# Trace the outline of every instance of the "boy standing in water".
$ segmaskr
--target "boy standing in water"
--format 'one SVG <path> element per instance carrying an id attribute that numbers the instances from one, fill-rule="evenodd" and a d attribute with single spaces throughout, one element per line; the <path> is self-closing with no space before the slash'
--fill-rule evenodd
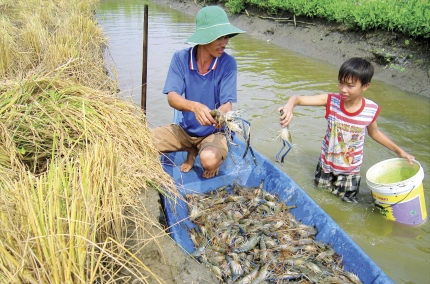
<path id="1" fill-rule="evenodd" d="M 305 106 L 326 106 L 326 118 L 328 122 L 328 127 L 322 145 L 322 151 L 316 168 L 315 183 L 319 187 L 327 189 L 347 202 L 356 202 L 360 183 L 360 169 L 363 158 L 363 151 L 366 129 L 369 136 L 382 145 L 395 152 L 399 157 L 408 159 L 411 164 L 414 157 L 407 153 L 393 142 L 383 133 L 379 130 L 376 121 L 381 108 L 374 102 L 363 97 L 362 93 L 368 89 L 375 69 L 367 60 L 360 58 L 351 58 L 341 65 L 338 75 L 338 86 L 339 94 L 323 94 L 315 96 L 292 96 L 283 107 L 277 110 L 285 112 L 280 118 L 280 123 L 284 128 L 290 123 L 293 116 L 293 108 L 298 105 Z"/>

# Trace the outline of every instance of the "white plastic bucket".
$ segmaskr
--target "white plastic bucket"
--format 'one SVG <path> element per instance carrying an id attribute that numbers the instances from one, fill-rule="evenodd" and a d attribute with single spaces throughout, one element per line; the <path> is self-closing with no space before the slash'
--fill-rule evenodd
<path id="1" fill-rule="evenodd" d="M 424 172 L 419 162 L 415 161 L 410 165 L 407 159 L 399 158 L 395 158 L 386 160 L 376 164 L 369 169 L 366 174 L 366 181 L 371 190 L 374 201 L 379 209 L 380 213 L 390 220 L 410 225 L 418 225 L 422 223 L 427 219 L 427 215 L 425 203 L 424 192 L 422 182 L 424 178 Z"/>

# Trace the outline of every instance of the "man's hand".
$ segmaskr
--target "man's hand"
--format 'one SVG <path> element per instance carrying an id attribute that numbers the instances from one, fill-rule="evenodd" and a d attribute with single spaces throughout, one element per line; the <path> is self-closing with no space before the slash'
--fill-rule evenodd
<path id="1" fill-rule="evenodd" d="M 216 125 L 217 123 L 214 119 L 210 113 L 211 110 L 205 105 L 197 102 L 195 102 L 194 106 L 192 111 L 193 111 L 198 122 L 203 126 Z"/>

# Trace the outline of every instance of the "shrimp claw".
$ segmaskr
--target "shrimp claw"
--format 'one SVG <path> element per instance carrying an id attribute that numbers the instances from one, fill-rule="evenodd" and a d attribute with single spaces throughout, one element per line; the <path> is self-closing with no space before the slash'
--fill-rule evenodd
<path id="1" fill-rule="evenodd" d="M 291 149 L 292 147 L 290 143 L 286 140 L 283 140 L 283 145 L 279 152 L 276 155 L 276 161 L 280 163 L 283 163 L 285 157 Z M 288 147 L 285 153 L 281 155 L 282 152 L 287 145 Z"/>
<path id="2" fill-rule="evenodd" d="M 249 149 L 250 153 L 251 152 L 255 165 L 257 165 L 257 161 L 254 154 L 252 147 L 250 145 L 250 123 L 247 121 L 243 119 L 239 118 L 242 122 L 243 136 L 246 143 L 246 148 L 242 158 L 246 158 L 245 157 Z"/>
<path id="3" fill-rule="evenodd" d="M 280 150 L 276 155 L 276 161 L 282 164 L 284 161 L 285 156 L 286 156 L 291 149 L 292 148 L 291 141 L 291 135 L 289 129 L 289 127 L 287 126 L 281 130 L 281 137 L 283 144 L 282 148 Z M 286 151 L 282 154 L 282 153 L 286 147 L 288 147 Z M 283 115 L 283 110 L 282 111 L 281 109 L 280 114 Z"/>

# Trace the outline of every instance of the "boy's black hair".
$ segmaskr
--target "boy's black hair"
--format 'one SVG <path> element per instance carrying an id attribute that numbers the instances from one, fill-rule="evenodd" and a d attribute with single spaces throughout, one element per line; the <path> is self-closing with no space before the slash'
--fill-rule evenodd
<path id="1" fill-rule="evenodd" d="M 370 83 L 374 73 L 374 68 L 372 64 L 365 59 L 361 58 L 354 57 L 356 58 L 351 58 L 344 62 L 341 66 L 339 70 L 338 79 L 340 81 L 345 81 L 350 78 L 355 81 L 355 80 L 359 79 L 362 85 L 362 86 Z"/>

